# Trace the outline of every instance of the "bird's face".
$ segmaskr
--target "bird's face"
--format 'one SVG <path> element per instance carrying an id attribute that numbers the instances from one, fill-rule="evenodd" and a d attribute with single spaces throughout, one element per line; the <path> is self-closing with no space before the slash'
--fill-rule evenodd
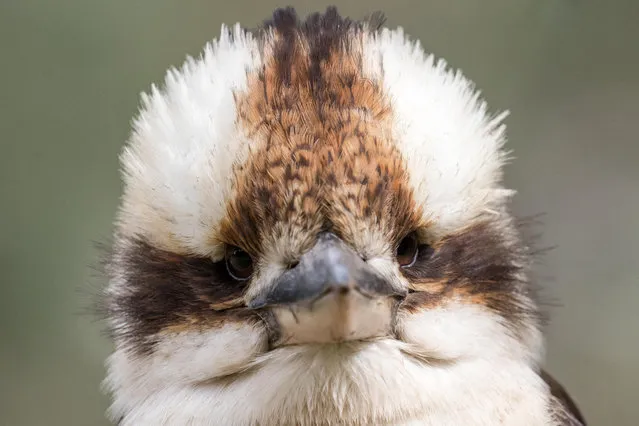
<path id="1" fill-rule="evenodd" d="M 115 398 L 111 413 L 125 424 L 261 424 L 287 420 L 300 423 L 321 416 L 372 422 L 406 419 L 428 406 L 464 404 L 459 395 L 493 391 L 487 380 L 498 381 L 510 365 L 528 365 L 538 358 L 540 347 L 537 312 L 525 279 L 526 255 L 505 204 L 511 192 L 501 187 L 503 129 L 499 117 L 490 117 L 468 81 L 425 54 L 398 31 L 379 30 L 339 18 L 332 10 L 300 23 L 286 10 L 256 34 L 224 29 L 220 40 L 207 47 L 202 57 L 169 74 L 164 88 L 146 97 L 131 139 L 122 156 L 125 188 L 109 270 L 111 279 L 104 297 L 117 350 L 110 359 L 108 384 Z"/>

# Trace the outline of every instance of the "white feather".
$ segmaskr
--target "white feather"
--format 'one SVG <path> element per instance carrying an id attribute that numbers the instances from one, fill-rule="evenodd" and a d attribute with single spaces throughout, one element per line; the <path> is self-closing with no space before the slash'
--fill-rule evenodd
<path id="1" fill-rule="evenodd" d="M 396 142 L 404 156 L 417 204 L 424 208 L 424 219 L 432 224 L 432 233 L 441 235 L 466 225 L 489 209 L 499 210 L 505 200 L 513 192 L 501 188 L 501 169 L 506 157 L 501 150 L 504 140 L 504 127 L 501 123 L 508 113 L 489 116 L 485 103 L 481 101 L 471 82 L 460 73 L 449 70 L 445 62 L 424 53 L 419 43 L 408 40 L 401 29 L 392 31 L 384 28 L 379 34 L 365 36 L 363 52 L 366 75 L 382 84 L 394 115 L 393 134 Z"/>
<path id="2" fill-rule="evenodd" d="M 141 111 L 134 124 L 134 132 L 121 157 L 125 178 L 125 188 L 119 220 L 120 230 L 125 235 L 141 235 L 162 248 L 179 248 L 203 255 L 219 254 L 219 247 L 209 238 L 225 213 L 225 203 L 231 189 L 233 164 L 243 161 L 249 145 L 246 137 L 236 125 L 234 92 L 246 90 L 247 74 L 252 72 L 261 64 L 261 55 L 256 41 L 236 26 L 231 30 L 223 26 L 220 39 L 207 45 L 202 56 L 197 59 L 189 59 L 181 70 L 169 70 L 162 92 L 153 87 L 150 95 L 144 95 Z"/>
<path id="3" fill-rule="evenodd" d="M 157 351 L 147 356 L 139 356 L 118 350 L 110 360 L 110 373 L 107 384 L 115 396 L 111 414 L 115 417 L 125 415 L 122 425 L 246 425 L 313 424 L 313 420 L 326 424 L 416 424 L 437 426 L 550 425 L 547 388 L 529 361 L 537 355 L 507 333 L 497 317 L 478 306 L 452 303 L 447 306 L 400 318 L 400 333 L 404 341 L 389 339 L 346 345 L 291 346 L 264 353 L 266 334 L 263 328 L 244 325 L 231 325 L 206 333 L 194 332 L 177 335 L 163 335 Z M 228 380 L 222 376 L 243 371 Z"/>

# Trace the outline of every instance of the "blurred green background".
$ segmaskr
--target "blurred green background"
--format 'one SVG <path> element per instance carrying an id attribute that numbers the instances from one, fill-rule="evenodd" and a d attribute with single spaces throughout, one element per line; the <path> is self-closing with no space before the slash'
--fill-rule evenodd
<path id="1" fill-rule="evenodd" d="M 120 189 L 117 157 L 137 107 L 139 93 L 162 79 L 167 66 L 181 64 L 186 54 L 197 55 L 206 41 L 217 36 L 222 22 L 255 26 L 280 5 L 270 1 L 84 0 L 33 1 L 0 0 L 0 206 L 0 425 L 103 425 L 107 399 L 99 392 L 104 359 L 111 347 L 90 315 L 84 314 L 98 281 L 92 277 L 90 266 L 97 263 L 92 241 L 108 239 Z M 548 329 L 548 366 L 570 389 L 592 425 L 638 425 L 639 361 L 639 211 L 639 7 L 637 1 L 517 0 L 417 1 L 395 0 L 355 0 L 338 2 L 341 13 L 360 18 L 374 10 L 385 10 L 389 26 L 401 25 L 433 53 L 442 56 L 477 82 L 493 109 L 510 109 L 509 138 L 517 160 L 507 169 L 507 184 L 519 191 L 514 204 L 519 215 L 545 212 L 542 245 L 557 245 L 535 269 L 549 295 L 562 303 L 551 310 L 552 322 Z M 310 0 L 294 2 L 301 14 L 323 9 L 330 3 Z"/>

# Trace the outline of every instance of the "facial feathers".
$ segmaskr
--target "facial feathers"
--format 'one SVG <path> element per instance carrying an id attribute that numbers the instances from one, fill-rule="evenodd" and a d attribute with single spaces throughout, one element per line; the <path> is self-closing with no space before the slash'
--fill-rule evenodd
<path id="1" fill-rule="evenodd" d="M 517 233 L 506 203 L 512 192 L 501 186 L 505 114 L 491 114 L 469 81 L 426 52 L 401 32 L 341 17 L 332 8 L 301 21 L 291 9 L 278 10 L 258 31 L 223 26 L 220 37 L 206 46 L 201 56 L 168 73 L 164 85 L 143 96 L 141 109 L 121 158 L 125 184 L 104 300 L 117 350 L 110 359 L 107 386 L 115 399 L 110 413 L 124 424 L 313 424 L 318 421 L 364 424 L 490 425 L 497 424 L 549 425 L 553 423 L 547 386 L 537 372 L 542 349 L 538 309 L 526 279 L 528 254 Z M 304 266 L 323 234 L 340 241 L 323 255 L 350 256 L 401 298 L 392 300 L 392 326 L 385 334 L 327 345 L 282 343 L 282 326 L 273 310 L 252 308 L 252 301 L 276 288 L 287 271 Z M 233 274 L 234 254 L 236 262 L 251 262 L 246 279 Z M 415 250 L 415 259 L 401 257 L 403 251 Z"/>

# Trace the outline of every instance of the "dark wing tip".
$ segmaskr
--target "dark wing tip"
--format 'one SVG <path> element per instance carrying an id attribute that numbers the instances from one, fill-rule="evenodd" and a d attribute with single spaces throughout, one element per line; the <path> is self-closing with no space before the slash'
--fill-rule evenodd
<path id="1" fill-rule="evenodd" d="M 583 415 L 575 402 L 562 385 L 547 372 L 542 369 L 540 375 L 544 381 L 548 384 L 552 395 L 561 403 L 565 411 L 571 414 L 575 419 L 579 421 L 579 425 L 573 425 L 576 426 L 588 426 Z M 569 425 L 572 423 L 566 423 Z"/>

